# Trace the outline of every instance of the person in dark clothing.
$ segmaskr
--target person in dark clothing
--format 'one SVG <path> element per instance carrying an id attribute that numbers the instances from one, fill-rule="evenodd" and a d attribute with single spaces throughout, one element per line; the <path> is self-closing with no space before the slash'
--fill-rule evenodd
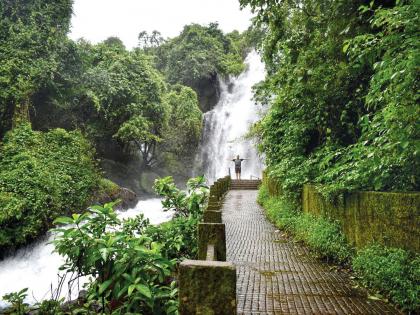
<path id="1" fill-rule="evenodd" d="M 235 169 L 236 179 L 239 180 L 241 179 L 241 165 L 242 161 L 247 160 L 242 158 L 240 158 L 238 154 L 236 158 L 237 159 L 232 159 L 235 165 Z"/>

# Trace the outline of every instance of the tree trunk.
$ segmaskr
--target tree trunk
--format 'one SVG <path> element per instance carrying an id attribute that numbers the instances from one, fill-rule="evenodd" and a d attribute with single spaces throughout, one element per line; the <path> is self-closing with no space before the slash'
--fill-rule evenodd
<path id="1" fill-rule="evenodd" d="M 23 123 L 30 123 L 30 119 L 29 110 L 30 103 L 29 98 L 26 98 L 22 103 L 18 104 L 15 106 L 12 120 L 12 129 L 13 129 Z"/>

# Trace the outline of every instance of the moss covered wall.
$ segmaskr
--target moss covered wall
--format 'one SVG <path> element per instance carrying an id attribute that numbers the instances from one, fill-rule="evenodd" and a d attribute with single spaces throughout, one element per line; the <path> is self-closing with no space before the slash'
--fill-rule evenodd
<path id="1" fill-rule="evenodd" d="M 349 242 L 353 244 L 356 248 L 361 248 L 374 241 L 387 246 L 402 248 L 416 252 L 420 252 L 420 192 L 408 193 L 382 192 L 356 192 L 342 195 L 337 202 L 329 202 L 317 191 L 315 185 L 303 184 L 302 203 L 302 211 L 327 218 L 332 220 L 336 220 L 340 223 L 345 234 Z M 281 189 L 278 188 L 278 183 L 264 175 L 264 182 L 268 185 L 270 195 L 281 195 Z"/>
<path id="2" fill-rule="evenodd" d="M 420 251 L 420 193 L 369 192 L 357 192 L 343 195 L 338 202 L 334 203 L 326 201 L 313 185 L 303 185 L 302 205 L 303 211 L 335 220 L 339 221 L 347 238 L 355 247 L 360 248 L 373 241 L 389 246 L 402 248 L 418 252 Z"/>

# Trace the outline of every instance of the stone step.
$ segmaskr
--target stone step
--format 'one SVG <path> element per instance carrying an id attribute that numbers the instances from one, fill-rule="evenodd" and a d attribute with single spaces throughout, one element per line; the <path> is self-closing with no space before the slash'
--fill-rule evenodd
<path id="1" fill-rule="evenodd" d="M 238 181 L 234 180 L 231 184 L 230 189 L 235 190 L 257 190 L 261 183 L 261 181 L 255 180 L 244 180 Z"/>
<path id="2" fill-rule="evenodd" d="M 245 180 L 232 180 L 231 183 L 230 189 L 235 190 L 257 190 L 262 181 L 258 180 L 249 180 L 243 179 Z"/>

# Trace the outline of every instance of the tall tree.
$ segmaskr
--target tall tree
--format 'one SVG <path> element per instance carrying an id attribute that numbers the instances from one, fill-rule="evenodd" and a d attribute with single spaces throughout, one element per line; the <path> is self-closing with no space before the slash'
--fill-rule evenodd
<path id="1" fill-rule="evenodd" d="M 0 4 L 0 58 L 1 62 L 0 67 L 0 137 L 11 127 L 13 115 L 16 111 L 17 116 L 27 116 L 28 109 L 31 96 L 44 82 L 50 78 L 57 65 L 57 51 L 68 31 L 72 10 L 72 0 L 3 0 Z"/>

